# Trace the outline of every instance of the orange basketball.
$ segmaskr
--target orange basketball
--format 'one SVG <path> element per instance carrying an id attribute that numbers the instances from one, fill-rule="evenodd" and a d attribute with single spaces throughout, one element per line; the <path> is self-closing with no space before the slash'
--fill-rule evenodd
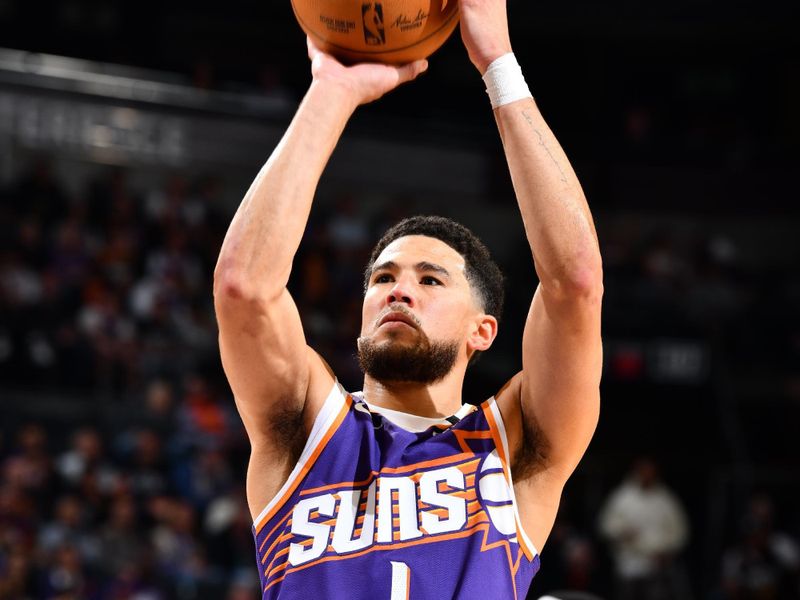
<path id="1" fill-rule="evenodd" d="M 346 63 L 363 62 L 379 62 L 400 64 L 427 57 L 440 47 L 453 32 L 458 22 L 458 0 L 383 0 L 375 2 L 360 0 L 291 0 L 297 21 L 320 49 L 333 55 Z"/>

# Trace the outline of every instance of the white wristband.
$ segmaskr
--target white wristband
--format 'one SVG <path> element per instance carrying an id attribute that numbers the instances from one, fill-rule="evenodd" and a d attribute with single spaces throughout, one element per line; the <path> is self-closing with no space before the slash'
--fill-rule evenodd
<path id="1" fill-rule="evenodd" d="M 483 77 L 486 87 L 493 109 L 526 98 L 533 98 L 526 82 L 522 70 L 513 53 L 508 53 L 491 62 Z"/>

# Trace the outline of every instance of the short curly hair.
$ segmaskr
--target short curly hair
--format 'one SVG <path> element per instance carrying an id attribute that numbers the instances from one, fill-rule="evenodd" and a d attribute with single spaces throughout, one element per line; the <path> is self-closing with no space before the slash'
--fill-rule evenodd
<path id="1" fill-rule="evenodd" d="M 502 272 L 491 256 L 486 246 L 474 233 L 464 226 L 451 219 L 439 216 L 414 216 L 403 220 L 390 228 L 377 243 L 373 249 L 364 273 L 364 288 L 368 287 L 372 269 L 377 259 L 386 247 L 398 238 L 414 235 L 420 235 L 439 239 L 460 254 L 465 259 L 465 275 L 484 312 L 500 321 L 504 302 L 504 284 Z"/>

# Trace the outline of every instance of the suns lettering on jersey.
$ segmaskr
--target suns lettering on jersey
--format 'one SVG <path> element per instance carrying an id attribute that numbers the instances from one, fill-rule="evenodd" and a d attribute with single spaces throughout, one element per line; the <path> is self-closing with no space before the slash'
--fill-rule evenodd
<path id="1" fill-rule="evenodd" d="M 291 566 L 300 566 L 330 553 L 344 555 L 363 550 L 377 544 L 402 543 L 428 536 L 435 536 L 459 531 L 487 519 L 478 502 L 475 479 L 478 460 L 469 460 L 456 465 L 404 475 L 385 473 L 376 476 L 366 487 L 335 490 L 329 489 L 322 493 L 305 498 L 296 504 L 292 513 L 290 531 L 293 536 L 287 560 Z"/>

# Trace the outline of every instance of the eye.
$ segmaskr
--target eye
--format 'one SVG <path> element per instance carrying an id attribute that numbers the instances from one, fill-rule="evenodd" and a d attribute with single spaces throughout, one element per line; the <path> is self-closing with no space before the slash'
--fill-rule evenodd
<path id="1" fill-rule="evenodd" d="M 373 282 L 374 284 L 387 283 L 391 282 L 392 278 L 390 274 L 384 273 L 383 274 L 379 274 L 374 277 Z"/>
<path id="2" fill-rule="evenodd" d="M 439 280 L 431 276 L 425 276 L 421 279 L 421 283 L 424 285 L 440 286 L 443 284 Z"/>

